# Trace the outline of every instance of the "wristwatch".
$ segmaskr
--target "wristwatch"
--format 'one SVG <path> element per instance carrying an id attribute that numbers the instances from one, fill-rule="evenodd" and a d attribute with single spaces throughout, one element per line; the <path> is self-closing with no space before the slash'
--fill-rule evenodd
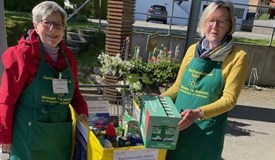
<path id="1" fill-rule="evenodd" d="M 198 120 L 202 120 L 203 118 L 203 113 L 201 109 L 199 107 L 200 112 L 199 113 L 200 118 L 199 116 Z"/>

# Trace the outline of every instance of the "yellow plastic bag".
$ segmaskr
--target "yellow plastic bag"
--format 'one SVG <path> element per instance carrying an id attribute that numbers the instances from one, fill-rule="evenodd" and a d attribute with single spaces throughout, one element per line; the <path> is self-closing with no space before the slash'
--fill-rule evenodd
<path id="1" fill-rule="evenodd" d="M 71 156 L 71 160 L 73 159 L 75 144 L 75 139 L 76 125 L 76 114 L 72 106 L 70 104 L 69 107 L 71 112 L 72 124 L 72 141 Z"/>
<path id="2" fill-rule="evenodd" d="M 72 143 L 71 156 L 71 160 L 76 159 L 80 159 L 78 158 L 84 159 L 82 158 L 86 159 L 85 157 L 87 156 L 87 160 L 89 156 L 88 155 L 89 153 L 87 148 L 88 146 L 89 140 L 89 136 L 90 132 L 92 132 L 89 128 L 88 124 L 84 121 L 78 118 L 76 113 L 71 105 L 69 105 L 71 113 L 72 119 Z M 87 143 L 86 148 L 84 143 Z M 76 142 L 78 141 L 79 143 Z M 86 149 L 86 153 L 85 151 Z M 80 137 L 77 137 L 78 136 Z M 74 157 L 75 156 L 77 157 Z"/>
<path id="3" fill-rule="evenodd" d="M 87 143 L 88 147 L 87 145 L 88 160 L 113 160 L 114 158 L 114 153 L 115 151 L 124 150 L 132 150 L 145 149 L 144 146 L 133 146 L 127 147 L 109 148 L 107 149 L 102 147 L 102 146 L 97 138 L 92 131 L 90 131 L 89 136 L 89 142 Z M 166 150 L 162 150 L 160 149 L 158 153 L 158 159 L 156 160 L 165 160 L 166 152 Z"/>

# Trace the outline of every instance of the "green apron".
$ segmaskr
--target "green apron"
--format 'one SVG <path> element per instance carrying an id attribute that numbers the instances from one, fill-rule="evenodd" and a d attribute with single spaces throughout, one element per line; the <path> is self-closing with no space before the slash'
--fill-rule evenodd
<path id="1" fill-rule="evenodd" d="M 224 139 L 227 116 L 227 112 L 215 117 L 203 120 L 199 120 L 195 121 L 192 125 L 185 130 L 181 131 L 178 139 L 177 146 L 176 150 L 169 150 L 167 153 L 166 160 L 220 160 L 223 147 L 223 143 Z M 204 105 L 209 104 L 217 100 L 221 97 L 224 86 L 224 82 L 221 70 L 222 62 L 218 62 L 199 58 L 194 58 L 187 67 L 182 79 L 181 85 L 177 97 L 175 104 L 177 108 L 180 112 L 186 109 L 194 109 Z"/>
<path id="2" fill-rule="evenodd" d="M 38 71 L 33 81 L 22 93 L 15 109 L 13 133 L 12 139 L 11 160 L 69 160 L 71 155 L 72 127 L 72 122 L 70 114 L 69 104 L 74 94 L 74 82 L 67 57 L 62 51 L 62 53 L 67 63 L 67 67 L 61 73 L 57 73 L 52 67 L 45 62 L 44 55 L 44 48 L 40 44 L 41 52 L 41 61 L 39 65 Z M 53 85 L 52 79 L 67 79 L 68 93 L 53 93 Z"/>

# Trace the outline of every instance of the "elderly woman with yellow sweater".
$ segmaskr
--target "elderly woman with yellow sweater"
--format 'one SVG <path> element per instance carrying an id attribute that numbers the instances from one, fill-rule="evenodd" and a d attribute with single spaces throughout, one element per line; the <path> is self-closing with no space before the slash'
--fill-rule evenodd
<path id="1" fill-rule="evenodd" d="M 228 112 L 235 106 L 237 99 L 244 84 L 247 73 L 247 53 L 241 49 L 234 46 L 232 36 L 235 30 L 235 15 L 234 8 L 231 2 L 216 1 L 209 4 L 205 9 L 201 17 L 199 24 L 201 36 L 203 37 L 199 42 L 190 46 L 183 60 L 175 83 L 165 92 L 160 96 L 168 96 L 175 99 L 175 104 L 182 117 L 178 125 L 180 132 L 176 150 L 168 150 L 166 160 L 178 160 L 182 159 L 191 160 L 220 160 L 222 152 Z"/>

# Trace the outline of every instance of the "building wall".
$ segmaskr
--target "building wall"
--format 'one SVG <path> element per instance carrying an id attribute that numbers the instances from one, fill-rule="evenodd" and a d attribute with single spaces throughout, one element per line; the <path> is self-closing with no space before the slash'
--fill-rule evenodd
<path id="1" fill-rule="evenodd" d="M 249 5 L 260 5 L 261 0 L 249 0 Z M 257 7 L 251 6 L 248 7 L 248 12 L 256 13 L 257 11 Z"/>
<path id="2" fill-rule="evenodd" d="M 273 1 L 275 0 L 249 0 L 249 5 L 257 5 L 256 7 L 254 6 L 249 6 L 248 12 L 254 13 L 258 13 L 259 15 L 265 13 L 269 13 L 269 8 L 266 8 L 269 6 L 274 6 L 275 3 Z M 261 6 L 265 6 L 265 7 L 261 7 Z"/>

